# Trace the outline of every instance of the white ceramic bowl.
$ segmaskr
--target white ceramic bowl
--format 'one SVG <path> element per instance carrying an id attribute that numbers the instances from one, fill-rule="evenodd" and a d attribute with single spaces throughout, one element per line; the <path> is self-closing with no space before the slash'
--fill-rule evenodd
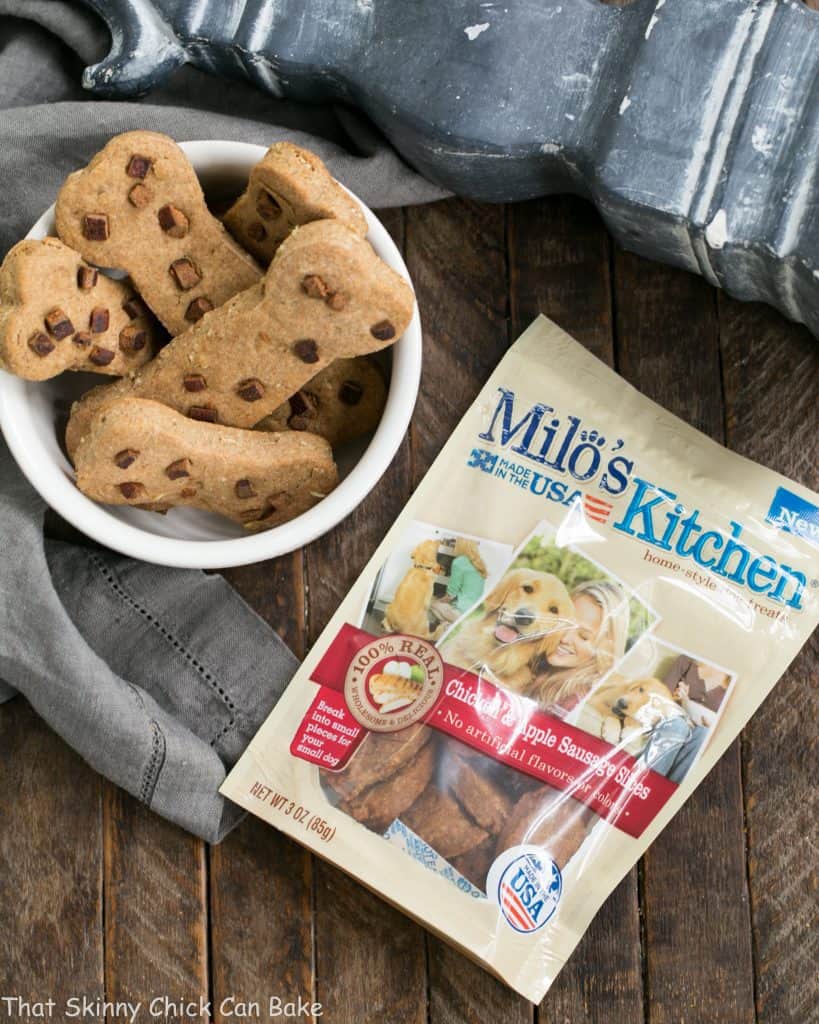
<path id="1" fill-rule="evenodd" d="M 47 503 L 69 522 L 99 543 L 132 557 L 168 566 L 194 568 L 223 568 L 265 560 L 298 549 L 334 527 L 360 503 L 387 469 L 407 429 L 419 388 L 422 342 L 417 304 L 410 325 L 401 339 L 389 349 L 390 379 L 386 408 L 373 437 L 346 447 L 336 454 L 342 480 L 336 489 L 310 510 L 286 524 L 249 536 L 238 525 L 206 512 L 180 508 L 163 515 L 125 506 L 103 506 L 87 498 L 75 487 L 73 470 L 63 451 L 60 436 L 71 403 L 88 388 L 106 379 L 97 375 L 67 373 L 44 383 L 23 381 L 0 370 L 0 426 L 19 467 Z M 263 146 L 223 141 L 195 141 L 181 144 L 210 199 L 240 192 L 251 168 L 266 153 Z M 407 269 L 387 230 L 362 202 L 368 225 L 368 238 L 379 257 L 409 280 Z M 55 234 L 53 205 L 43 214 L 26 237 L 39 238 Z"/>

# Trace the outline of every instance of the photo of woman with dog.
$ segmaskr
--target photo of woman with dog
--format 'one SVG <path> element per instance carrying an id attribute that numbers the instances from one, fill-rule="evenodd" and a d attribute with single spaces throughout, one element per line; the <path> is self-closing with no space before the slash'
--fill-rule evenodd
<path id="1" fill-rule="evenodd" d="M 542 523 L 519 549 L 505 573 L 463 620 L 442 637 L 439 646 L 446 661 L 490 678 L 497 684 L 537 702 L 544 710 L 564 718 L 569 714 L 657 618 L 645 604 L 596 562 L 572 548 L 557 545 L 552 528 Z"/>
<path id="2" fill-rule="evenodd" d="M 486 589 L 503 572 L 512 554 L 511 545 L 463 534 L 427 523 L 413 522 L 393 549 L 377 575 L 365 606 L 360 625 L 376 636 L 398 631 L 435 641 L 481 599 Z"/>
<path id="3" fill-rule="evenodd" d="M 453 548 L 454 558 L 450 567 L 449 581 L 444 595 L 432 603 L 431 610 L 440 623 L 453 623 L 480 600 L 484 592 L 488 570 L 480 552 L 478 542 L 466 537 L 456 537 Z"/>
<path id="4" fill-rule="evenodd" d="M 734 682 L 733 674 L 652 636 L 646 636 L 599 685 L 579 707 L 572 721 L 582 729 L 632 753 L 655 772 L 679 783 L 699 756 L 715 729 Z M 713 700 L 712 691 L 719 691 L 719 701 Z"/>
<path id="5" fill-rule="evenodd" d="M 591 690 L 594 685 L 625 654 L 628 635 L 630 611 L 628 598 L 621 584 L 601 578 L 578 584 L 570 593 L 574 611 L 574 625 L 560 637 L 558 645 L 551 654 L 544 654 L 535 665 L 532 695 L 546 711 L 564 718 Z"/>

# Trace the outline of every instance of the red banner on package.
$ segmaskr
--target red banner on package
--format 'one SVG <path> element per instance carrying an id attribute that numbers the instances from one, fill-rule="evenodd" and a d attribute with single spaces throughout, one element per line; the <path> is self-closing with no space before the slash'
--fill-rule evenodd
<path id="1" fill-rule="evenodd" d="M 419 719 L 493 759 L 567 793 L 627 834 L 638 838 L 677 789 L 677 784 L 660 775 L 630 753 L 539 709 L 534 702 L 497 686 L 485 678 L 443 662 L 443 682 L 438 699 Z M 353 715 L 344 696 L 345 682 L 352 664 L 364 656 L 378 666 L 391 657 L 409 653 L 411 643 L 429 649 L 429 642 L 407 637 L 378 637 L 345 623 L 310 676 L 320 687 L 290 745 L 290 754 L 330 770 L 342 770 L 369 732 Z"/>

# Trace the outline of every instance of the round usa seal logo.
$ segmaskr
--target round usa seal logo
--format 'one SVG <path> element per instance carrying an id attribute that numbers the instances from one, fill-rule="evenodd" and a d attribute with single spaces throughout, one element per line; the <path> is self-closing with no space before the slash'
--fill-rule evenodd
<path id="1" fill-rule="evenodd" d="M 487 878 L 487 892 L 495 901 L 508 924 L 516 931 L 522 933 L 535 932 L 545 925 L 555 913 L 562 893 L 562 876 L 557 864 L 538 847 L 530 845 L 519 845 L 503 852 L 492 864 Z"/>

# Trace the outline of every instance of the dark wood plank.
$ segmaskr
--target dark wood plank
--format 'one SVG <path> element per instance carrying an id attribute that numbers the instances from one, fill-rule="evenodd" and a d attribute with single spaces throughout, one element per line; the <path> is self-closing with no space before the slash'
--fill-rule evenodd
<path id="1" fill-rule="evenodd" d="M 77 996 L 102 997 L 104 992 L 102 914 L 101 779 L 39 719 L 22 697 L 0 707 L 0 921 L 0 995 L 16 995 L 29 1000 L 55 999 L 54 1020 L 61 1019 L 66 999 Z M 0 1019 L 26 1020 L 25 1014 L 0 1005 Z"/>
<path id="2" fill-rule="evenodd" d="M 106 782 L 104 786 L 105 970 L 106 992 L 108 1000 L 148 1003 L 155 997 L 198 1004 L 209 999 L 205 848 L 202 842 L 156 815 L 120 789 Z M 172 1020 L 175 1014 L 163 1005 L 157 1005 L 158 1020 Z"/>
<path id="3" fill-rule="evenodd" d="M 314 1001 L 312 917 L 312 858 L 308 852 L 261 820 L 249 815 L 221 844 L 210 849 L 212 984 L 215 1024 L 235 1020 L 235 1006 L 224 1001 L 232 999 L 257 1003 L 260 1012 L 247 1014 L 243 1019 L 253 1021 L 270 1021 L 270 997 L 277 997 L 284 1002 Z M 308 1015 L 298 1018 L 305 1022 L 316 1022 L 318 1018 Z"/>
<path id="4" fill-rule="evenodd" d="M 251 1021 L 269 1021 L 269 1000 L 274 995 L 286 1002 L 303 999 L 313 1003 L 315 987 L 312 920 L 313 858 L 307 851 L 262 821 L 249 817 L 220 844 L 210 849 L 211 977 L 215 1024 L 230 1020 L 230 998 L 258 1004 L 259 1013 L 250 1013 L 244 1018 Z M 300 657 L 304 655 L 306 614 L 303 552 L 299 551 L 268 562 L 226 570 L 222 574 Z"/>
<path id="5" fill-rule="evenodd" d="M 574 197 L 557 197 L 510 206 L 509 244 L 510 292 L 513 336 L 517 336 L 540 313 L 545 313 L 610 366 L 613 362 L 614 346 L 610 272 L 611 244 L 606 229 L 591 204 Z M 538 1010 L 542 1021 L 636 1022 L 643 1020 L 643 996 L 637 868 L 633 869 L 601 909 Z"/>
<path id="6" fill-rule="evenodd" d="M 720 441 L 724 438 L 720 372 L 719 335 L 716 307 L 716 292 L 699 277 L 645 260 L 616 249 L 614 261 L 614 290 L 616 313 L 616 359 L 618 371 L 645 394 L 698 429 Z"/>
<path id="7" fill-rule="evenodd" d="M 817 439 L 819 435 L 819 345 L 804 327 L 790 323 L 766 305 L 738 302 L 723 294 L 719 304 L 727 438 L 731 449 L 815 489 L 819 488 L 819 461 L 817 457 Z"/>
<path id="8" fill-rule="evenodd" d="M 321 1024 L 358 1024 L 362 1022 L 390 1021 L 396 1024 L 427 1024 L 424 932 L 407 917 L 327 863 L 315 858 L 315 917 L 317 997 L 323 1008 Z"/>
<path id="9" fill-rule="evenodd" d="M 591 204 L 577 197 L 562 196 L 509 205 L 508 240 L 512 339 L 517 338 L 540 312 L 551 318 L 605 363 L 613 366 L 614 344 L 610 265 L 612 243 L 601 219 Z"/>
<path id="10" fill-rule="evenodd" d="M 532 1005 L 443 941 L 428 936 L 430 989 L 429 1020 L 432 1024 L 516 1024 L 529 1024 L 534 1018 L 534 1009 Z"/>
<path id="11" fill-rule="evenodd" d="M 816 721 L 819 716 L 819 637 L 816 633 L 743 732 L 743 742 L 749 876 L 756 961 L 757 1012 L 759 1024 L 797 1021 L 801 1024 L 819 1021 L 819 988 L 816 919 L 816 847 L 819 842 L 815 797 L 819 784 L 815 752 Z M 739 303 L 724 296 L 719 300 L 728 439 L 732 448 L 815 489 L 819 489 L 817 442 L 819 435 L 819 346 L 805 329 L 788 323 L 766 307 Z"/>
<path id="12" fill-rule="evenodd" d="M 407 216 L 407 263 L 417 291 L 424 335 L 424 367 L 420 395 L 414 419 L 413 440 L 413 482 L 417 485 L 508 347 L 508 310 L 504 208 L 462 200 L 449 200 L 409 210 Z"/>
<path id="13" fill-rule="evenodd" d="M 297 656 L 302 657 L 304 653 L 304 634 L 306 617 L 303 578 L 303 555 L 301 550 L 269 561 L 223 570 L 221 574 L 269 625 L 275 629 Z"/>
<path id="14" fill-rule="evenodd" d="M 317 995 L 325 1010 L 322 1019 L 330 1024 L 351 1024 L 360 1020 L 381 1019 L 421 1024 L 425 1019 L 426 985 L 423 932 L 416 925 L 328 863 L 315 860 L 315 927 Z M 308 608 L 308 641 L 314 642 L 409 497 L 411 482 L 409 441 L 407 437 L 380 483 L 346 521 L 307 549 Z M 378 214 L 398 245 L 403 248 L 404 214 L 399 209 Z"/>
<path id="15" fill-rule="evenodd" d="M 413 458 L 414 484 L 418 483 L 508 347 L 508 288 L 504 208 L 461 200 L 451 200 L 407 211 L 407 262 L 417 290 L 424 331 L 424 367 L 421 392 L 413 428 Z M 532 1019 L 531 1005 L 436 937 L 428 936 L 429 986 L 429 1019 L 432 1024 L 449 1024 L 453 1022 L 524 1024 Z"/>
<path id="16" fill-rule="evenodd" d="M 754 1020 L 752 956 L 750 938 L 739 742 L 734 743 L 705 781 L 647 853 L 643 862 L 643 900 L 645 927 L 645 969 L 648 995 L 647 1018 L 652 1024 L 675 1024 L 681 1020 L 707 1020 L 711 1024 L 745 1024 Z M 644 393 L 713 438 L 723 441 L 723 416 L 716 293 L 700 278 L 620 252 L 615 255 L 616 355 L 620 372 Z"/>

